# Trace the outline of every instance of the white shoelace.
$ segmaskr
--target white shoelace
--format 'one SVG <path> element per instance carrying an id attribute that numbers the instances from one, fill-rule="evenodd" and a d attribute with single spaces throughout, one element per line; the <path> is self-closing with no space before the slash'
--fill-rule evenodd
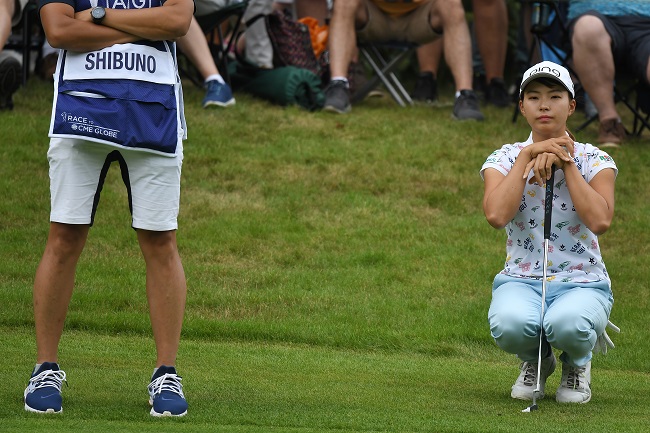
<path id="1" fill-rule="evenodd" d="M 532 386 L 536 385 L 536 383 L 537 365 L 532 363 L 528 363 L 525 370 L 524 375 L 524 384 L 528 386 Z"/>
<path id="2" fill-rule="evenodd" d="M 580 378 L 585 376 L 585 368 L 577 368 L 571 367 L 567 376 L 567 388 L 571 389 L 575 389 L 580 387 L 581 382 Z"/>
<path id="3" fill-rule="evenodd" d="M 148 387 L 149 393 L 152 398 L 156 395 L 161 393 L 164 391 L 169 391 L 179 395 L 184 399 L 184 395 L 182 390 L 181 377 L 175 374 L 164 374 L 151 382 Z"/>
<path id="4" fill-rule="evenodd" d="M 64 371 L 60 370 L 56 371 L 50 370 L 46 370 L 31 378 L 29 382 L 29 392 L 32 392 L 38 389 L 48 387 L 52 387 L 56 388 L 61 393 L 62 382 L 66 382 L 67 385 L 66 374 Z"/>

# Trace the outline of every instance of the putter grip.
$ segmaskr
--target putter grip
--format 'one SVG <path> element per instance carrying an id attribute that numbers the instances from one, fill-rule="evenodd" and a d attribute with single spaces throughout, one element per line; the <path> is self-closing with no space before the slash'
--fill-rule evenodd
<path id="1" fill-rule="evenodd" d="M 544 208 L 544 239 L 550 239 L 551 227 L 551 219 L 553 203 L 553 192 L 554 184 L 555 166 L 553 166 L 551 175 L 550 179 L 546 182 L 546 186 Z"/>

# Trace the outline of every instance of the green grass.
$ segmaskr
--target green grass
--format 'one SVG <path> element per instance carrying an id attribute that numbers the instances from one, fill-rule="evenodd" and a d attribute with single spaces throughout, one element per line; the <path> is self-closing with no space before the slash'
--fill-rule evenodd
<path id="1" fill-rule="evenodd" d="M 450 107 L 400 109 L 387 98 L 365 101 L 345 117 L 278 107 L 237 93 L 237 106 L 221 111 L 200 110 L 201 90 L 185 86 L 190 138 L 186 141 L 178 240 L 188 280 L 188 303 L 178 364 L 190 405 L 189 415 L 181 420 L 154 420 L 147 414 L 146 385 L 154 354 L 144 290 L 144 267 L 130 222 L 125 191 L 116 167 L 109 172 L 96 220 L 80 263 L 59 357 L 71 385 L 64 389 L 64 415 L 42 418 L 22 411 L 22 392 L 35 357 L 31 303 L 31 282 L 47 237 L 49 205 L 47 152 L 51 94 L 50 85 L 34 80 L 16 95 L 16 110 L 0 113 L 4 144 L 0 145 L 0 216 L 0 328 L 4 385 L 0 390 L 0 431 L 209 431 L 242 432 L 401 431 L 405 432 L 644 431 L 649 420 L 646 401 L 650 386 L 646 316 L 650 306 L 647 215 L 650 211 L 647 137 L 610 152 L 619 166 L 616 215 L 610 231 L 600 239 L 616 298 L 612 319 L 624 332 L 612 336 L 618 348 L 593 360 L 593 399 L 588 405 L 561 406 L 551 398 L 542 401 L 539 413 L 520 414 L 526 403 L 510 400 L 509 389 L 517 373 L 517 359 L 497 349 L 490 337 L 486 318 L 492 278 L 503 265 L 505 235 L 486 224 L 481 209 L 482 183 L 477 171 L 491 151 L 505 143 L 524 140 L 529 133 L 522 118 L 511 124 L 512 110 L 485 109 L 488 122 L 461 123 L 450 120 Z M 580 141 L 595 141 L 596 125 L 578 134 Z M 560 379 L 556 373 L 548 382 L 551 396 Z M 579 112 L 569 125 L 575 128 L 583 119 Z"/>

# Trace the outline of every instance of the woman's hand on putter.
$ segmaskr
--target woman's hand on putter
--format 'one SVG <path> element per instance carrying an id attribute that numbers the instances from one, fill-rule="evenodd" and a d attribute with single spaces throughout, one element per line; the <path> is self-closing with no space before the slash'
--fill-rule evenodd
<path id="1" fill-rule="evenodd" d="M 574 142 L 568 135 L 561 137 L 549 139 L 531 144 L 527 148 L 530 157 L 530 161 L 527 165 L 524 171 L 524 179 L 528 178 L 530 171 L 533 170 L 533 176 L 529 181 L 530 184 L 536 183 L 540 185 L 544 185 L 546 180 L 550 179 L 553 167 L 561 169 L 568 163 L 573 163 L 574 147 Z"/>
<path id="2" fill-rule="evenodd" d="M 564 165 L 564 161 L 560 160 L 554 153 L 543 153 L 538 155 L 528 163 L 525 169 L 525 178 L 529 177 L 528 174 L 532 169 L 533 175 L 528 182 L 530 184 L 546 185 L 546 181 L 550 179 L 555 165 L 555 168 L 562 168 Z"/>
<path id="3" fill-rule="evenodd" d="M 539 155 L 545 153 L 551 153 L 557 156 L 562 162 L 572 162 L 574 154 L 574 141 L 567 135 L 564 136 L 533 143 L 527 146 L 526 149 L 531 160 L 533 160 Z"/>

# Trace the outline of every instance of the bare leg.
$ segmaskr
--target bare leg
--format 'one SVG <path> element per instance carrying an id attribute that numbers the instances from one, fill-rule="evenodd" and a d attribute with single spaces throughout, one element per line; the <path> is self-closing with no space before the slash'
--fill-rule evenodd
<path id="1" fill-rule="evenodd" d="M 442 29 L 444 33 L 444 52 L 446 62 L 453 75 L 456 86 L 456 90 L 472 89 L 472 77 L 471 40 L 463 6 L 459 0 L 449 1 L 436 0 L 434 4 L 431 15 L 431 24 L 434 29 Z"/>
<path id="2" fill-rule="evenodd" d="M 503 78 L 507 51 L 507 43 L 508 17 L 506 5 L 504 0 L 473 0 L 474 22 L 474 27 L 476 34 L 476 40 L 485 70 L 488 84 L 492 78 Z"/>
<path id="3" fill-rule="evenodd" d="M 177 40 L 180 49 L 197 69 L 204 79 L 211 75 L 218 74 L 219 72 L 216 66 L 208 46 L 207 41 L 196 19 L 193 16 L 187 34 Z"/>
<path id="4" fill-rule="evenodd" d="M 44 253 L 36 273 L 33 296 L 37 351 L 37 363 L 50 362 L 58 362 L 58 346 L 63 331 L 65 319 L 73 290 L 76 266 L 86 241 L 89 228 L 87 225 L 71 225 L 55 223 L 51 223 L 49 235 Z"/>
<path id="5" fill-rule="evenodd" d="M 441 58 L 443 53 L 443 38 L 439 38 L 429 43 L 419 46 L 416 51 L 420 73 L 427 72 L 431 72 L 435 76 L 437 76 Z"/>
<path id="6" fill-rule="evenodd" d="M 15 0 L 0 0 L 0 52 L 11 34 L 12 24 L 12 18 L 15 12 Z"/>
<path id="7" fill-rule="evenodd" d="M 368 18 L 364 0 L 347 0 L 334 3 L 333 12 L 329 30 L 330 64 L 330 72 L 332 77 L 343 77 L 347 76 L 349 65 L 356 52 L 356 37 L 355 24 L 361 25 L 366 22 Z"/>
<path id="8" fill-rule="evenodd" d="M 175 365 L 179 344 L 187 292 L 185 275 L 177 248 L 175 231 L 157 232 L 142 230 L 137 230 L 138 239 L 146 264 L 146 285 L 152 326 L 157 352 L 156 366 L 164 365 L 171 366 Z"/>
<path id="9" fill-rule="evenodd" d="M 572 41 L 573 51 L 573 58 L 575 70 L 579 77 L 580 81 L 596 107 L 601 121 L 619 117 L 615 105 L 613 94 L 613 89 L 615 73 L 615 68 L 613 56 L 611 49 L 611 40 L 601 21 L 593 16 L 587 15 L 579 18 L 575 25 Z"/>

